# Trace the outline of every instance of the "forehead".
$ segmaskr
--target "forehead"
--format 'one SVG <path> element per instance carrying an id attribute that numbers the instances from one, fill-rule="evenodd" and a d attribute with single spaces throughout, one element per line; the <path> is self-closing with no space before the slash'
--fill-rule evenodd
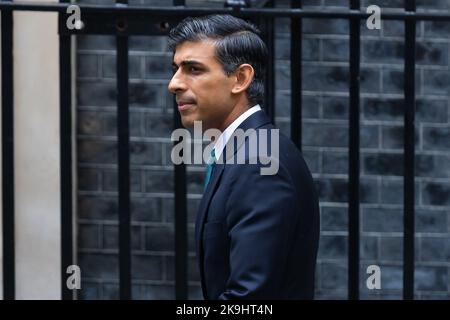
<path id="1" fill-rule="evenodd" d="M 176 48 L 175 53 L 173 58 L 173 62 L 178 65 L 183 61 L 188 60 L 193 60 L 210 65 L 215 63 L 218 64 L 215 54 L 215 44 L 211 41 L 204 40 L 199 42 L 186 41 L 180 44 Z"/>

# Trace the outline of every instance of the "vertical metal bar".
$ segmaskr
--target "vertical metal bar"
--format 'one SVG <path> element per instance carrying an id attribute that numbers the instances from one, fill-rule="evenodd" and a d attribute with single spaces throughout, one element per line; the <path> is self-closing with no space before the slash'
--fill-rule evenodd
<path id="1" fill-rule="evenodd" d="M 415 181 L 415 103 L 415 74 L 416 30 L 416 23 L 414 19 L 405 20 L 405 54 L 404 77 L 405 112 L 404 117 L 404 212 L 404 231 L 403 254 L 404 263 L 403 268 L 403 298 L 410 300 L 414 299 L 414 225 Z M 416 0 L 405 0 L 405 10 L 412 12 L 416 11 Z"/>
<path id="2" fill-rule="evenodd" d="M 131 283 L 131 231 L 130 202 L 130 167 L 129 126 L 129 111 L 128 88 L 129 84 L 128 65 L 128 37 L 125 33 L 121 33 L 126 29 L 126 18 L 119 18 L 117 22 L 118 33 L 116 37 L 116 43 L 117 57 L 116 61 L 118 101 L 117 102 L 118 112 L 117 116 L 118 138 L 118 186 L 119 196 L 118 200 L 119 214 L 119 277 L 120 283 L 119 288 L 121 300 L 128 300 L 132 298 Z M 128 4 L 126 0 L 121 0 L 116 3 Z"/>
<path id="3" fill-rule="evenodd" d="M 187 229 L 187 198 L 186 175 L 186 168 L 185 164 L 179 164 L 174 167 L 175 191 L 175 248 L 175 298 L 179 300 L 183 300 L 188 298 L 187 271 L 187 250 L 188 252 L 187 244 L 188 240 Z M 181 119 L 175 99 L 173 101 L 174 125 L 175 129 L 182 127 Z M 182 6 L 186 5 L 184 0 L 175 0 L 174 5 Z"/>
<path id="4" fill-rule="evenodd" d="M 348 264 L 348 298 L 352 300 L 359 300 L 359 265 L 360 259 L 359 244 L 360 240 L 359 229 L 359 206 L 360 196 L 359 192 L 360 180 L 359 174 L 360 174 L 360 18 L 354 18 L 350 20 L 350 94 L 349 133 L 349 223 L 348 227 L 349 237 Z M 352 0 L 349 8 L 359 10 L 360 8 L 360 0 Z"/>
<path id="5" fill-rule="evenodd" d="M 61 282 L 62 287 L 61 296 L 63 300 L 73 300 L 73 292 L 69 290 L 66 284 L 67 273 L 66 272 L 68 266 L 73 264 L 73 245 L 72 184 L 72 146 L 71 91 L 71 35 L 59 34 L 59 60 L 60 94 L 60 157 L 61 209 Z M 60 30 L 65 27 L 65 18 L 64 14 L 59 14 L 59 25 Z M 70 2 L 67 0 L 61 0 L 60 2 Z"/>
<path id="6" fill-rule="evenodd" d="M 174 166 L 175 173 L 175 196 L 174 194 L 175 200 L 175 298 L 178 300 L 183 300 L 188 298 L 187 273 L 187 250 L 188 252 L 187 244 L 188 240 L 187 231 L 187 199 L 186 176 L 186 167 L 183 163 Z M 180 115 L 178 111 L 176 102 L 174 100 L 174 129 L 180 128 L 182 127 Z M 179 143 L 176 140 L 175 143 Z"/>
<path id="7" fill-rule="evenodd" d="M 275 47 L 274 38 L 274 18 L 270 17 L 266 17 L 263 21 L 265 40 L 267 46 L 268 52 L 268 61 L 266 67 L 265 96 L 265 103 L 266 111 L 270 119 L 274 122 L 275 116 L 274 104 L 275 100 L 275 72 L 274 45 Z M 274 7 L 274 3 L 273 0 L 269 0 L 264 7 Z"/>
<path id="8" fill-rule="evenodd" d="M 13 100 L 13 15 L 11 10 L 1 10 L 1 46 L 2 50 L 1 54 L 2 64 L 2 95 L 1 99 L 2 105 L 2 179 L 3 205 L 3 215 L 2 219 L 3 229 L 3 292 L 4 300 L 15 300 L 15 234 L 14 230 L 15 226 L 14 207 L 14 161 Z"/>
<path id="9" fill-rule="evenodd" d="M 291 66 L 291 139 L 301 151 L 302 145 L 302 19 L 298 18 L 293 18 L 291 21 L 291 50 L 290 54 Z M 302 8 L 301 0 L 291 0 L 291 8 Z"/>

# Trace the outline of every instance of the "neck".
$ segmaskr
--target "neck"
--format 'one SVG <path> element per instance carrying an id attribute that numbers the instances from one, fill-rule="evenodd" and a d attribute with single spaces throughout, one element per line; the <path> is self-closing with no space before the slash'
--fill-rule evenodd
<path id="1" fill-rule="evenodd" d="M 241 115 L 246 111 L 252 106 L 248 101 L 247 103 L 239 105 L 236 105 L 236 106 L 218 128 L 221 132 L 225 131 L 226 128 Z"/>

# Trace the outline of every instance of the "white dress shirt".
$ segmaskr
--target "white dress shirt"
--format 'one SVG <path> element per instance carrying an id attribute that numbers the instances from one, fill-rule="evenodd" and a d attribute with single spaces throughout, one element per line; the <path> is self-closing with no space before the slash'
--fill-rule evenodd
<path id="1" fill-rule="evenodd" d="M 222 133 L 217 140 L 217 141 L 214 146 L 215 156 L 216 159 L 219 159 L 228 141 L 231 137 L 234 132 L 243 121 L 244 121 L 254 113 L 257 112 L 261 110 L 261 108 L 259 104 L 256 105 L 250 108 L 243 113 L 228 126 Z"/>

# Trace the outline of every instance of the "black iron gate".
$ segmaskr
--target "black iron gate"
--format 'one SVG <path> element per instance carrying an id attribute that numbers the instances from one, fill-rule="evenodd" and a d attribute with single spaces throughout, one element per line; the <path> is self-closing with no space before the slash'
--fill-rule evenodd
<path id="1" fill-rule="evenodd" d="M 273 26 L 275 18 L 286 17 L 291 19 L 291 139 L 301 148 L 302 119 L 301 78 L 302 18 L 345 19 L 350 22 L 350 61 L 349 164 L 349 212 L 348 299 L 359 299 L 359 214 L 360 196 L 360 26 L 361 19 L 366 19 L 370 16 L 360 9 L 360 0 L 351 0 L 349 10 L 302 10 L 301 1 L 291 0 L 291 8 L 274 8 L 272 0 L 263 8 L 249 8 L 234 6 L 218 9 L 184 7 L 184 0 L 174 0 L 174 7 L 135 7 L 126 5 L 127 0 L 117 0 L 115 5 L 80 5 L 84 27 L 80 30 L 66 28 L 68 0 L 62 0 L 58 3 L 50 4 L 21 3 L 4 0 L 0 3 L 1 16 L 2 108 L 3 238 L 3 282 L 5 299 L 15 299 L 14 189 L 13 82 L 13 11 L 59 12 L 60 69 L 61 189 L 61 259 L 62 299 L 72 299 L 72 291 L 65 287 L 66 267 L 73 264 L 72 206 L 71 149 L 71 36 L 79 34 L 116 34 L 117 70 L 117 101 L 119 200 L 119 245 L 120 299 L 131 299 L 130 191 L 130 170 L 128 78 L 128 37 L 132 35 L 166 35 L 169 29 L 186 16 L 220 13 L 227 13 L 250 19 L 260 26 L 269 51 L 265 106 L 270 117 L 274 119 L 274 41 Z M 383 19 L 405 21 L 404 84 L 404 124 L 405 128 L 404 145 L 404 238 L 403 293 L 404 299 L 414 299 L 414 170 L 415 148 L 414 139 L 416 22 L 424 20 L 450 21 L 450 14 L 417 13 L 415 0 L 405 0 L 405 12 L 383 12 Z M 175 165 L 175 269 L 176 299 L 187 299 L 187 241 L 186 168 L 182 165 Z M 174 102 L 174 129 L 182 125 Z"/>

